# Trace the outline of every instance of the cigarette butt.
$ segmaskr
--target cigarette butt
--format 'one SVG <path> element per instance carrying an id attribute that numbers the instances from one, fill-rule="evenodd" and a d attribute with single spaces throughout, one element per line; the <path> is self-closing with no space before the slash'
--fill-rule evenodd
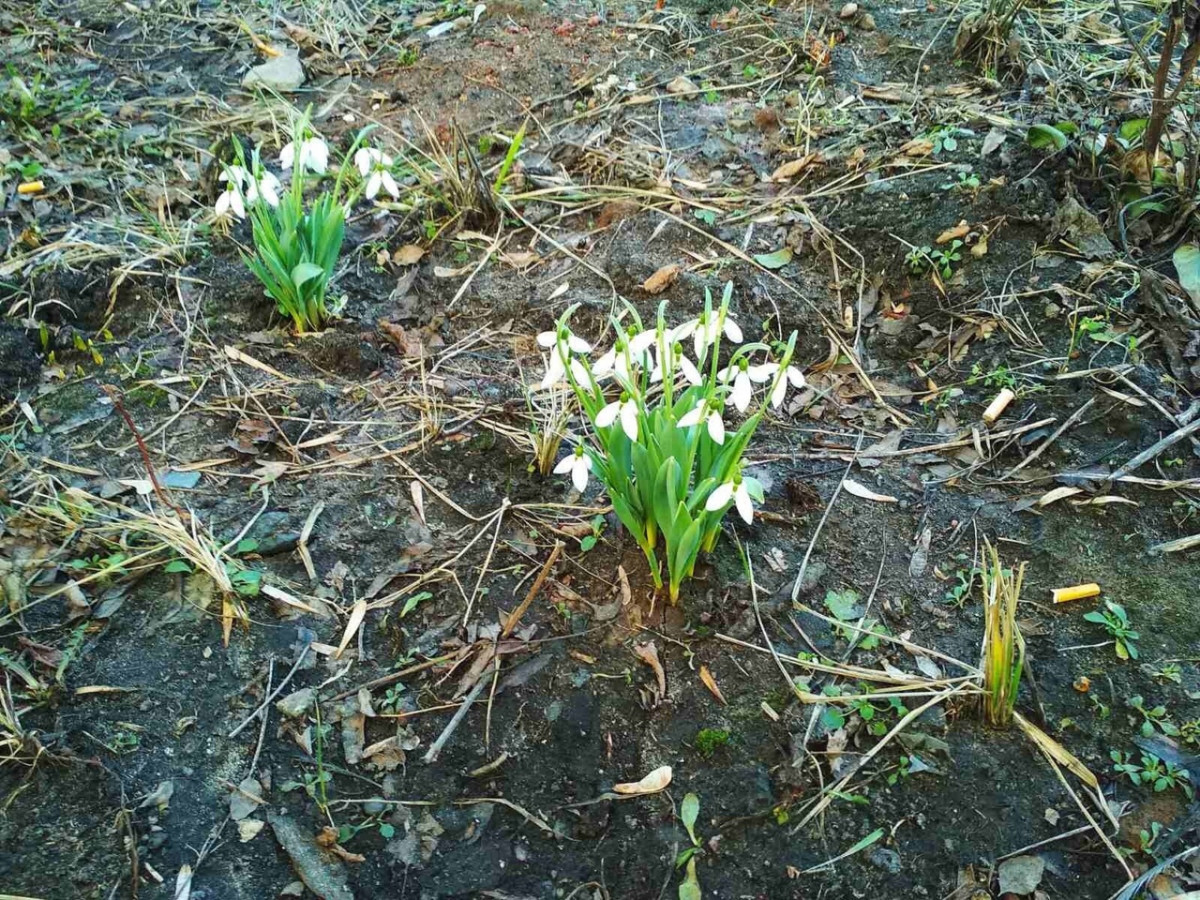
<path id="1" fill-rule="evenodd" d="M 1098 596 L 1100 592 L 1100 586 L 1095 583 L 1088 583 L 1066 588 L 1052 589 L 1053 603 L 1061 603 Z"/>
<path id="2" fill-rule="evenodd" d="M 778 722 L 780 718 L 779 715 L 765 700 L 761 702 L 760 707 L 763 713 L 774 722 Z"/>
<path id="3" fill-rule="evenodd" d="M 44 182 L 40 180 L 36 180 L 22 183 L 18 186 L 18 194 L 23 195 L 35 194 L 44 191 L 45 187 Z"/>
<path id="4" fill-rule="evenodd" d="M 993 425 L 1008 406 L 1015 398 L 1015 393 L 1010 389 L 1006 388 L 1001 390 L 985 410 L 982 416 L 983 422 L 989 426 Z"/>

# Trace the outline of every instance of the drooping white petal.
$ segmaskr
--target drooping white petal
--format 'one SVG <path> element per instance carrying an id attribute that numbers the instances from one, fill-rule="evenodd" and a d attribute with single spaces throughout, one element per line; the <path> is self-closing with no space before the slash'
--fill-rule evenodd
<path id="1" fill-rule="evenodd" d="M 544 390 L 560 382 L 565 377 L 565 368 L 558 354 L 556 353 L 550 353 L 547 365 L 547 370 L 539 387 Z"/>
<path id="2" fill-rule="evenodd" d="M 384 169 L 380 172 L 383 188 L 393 199 L 398 199 L 400 194 L 398 185 L 390 171 Z"/>
<path id="3" fill-rule="evenodd" d="M 595 423 L 597 427 L 609 427 L 614 423 L 621 409 L 621 403 L 618 401 L 613 401 L 601 409 L 596 416 Z"/>
<path id="4" fill-rule="evenodd" d="M 557 342 L 557 331 L 553 330 L 540 332 L 536 338 L 538 345 L 547 349 L 554 347 Z"/>
<path id="5" fill-rule="evenodd" d="M 734 494 L 735 504 L 738 512 L 743 520 L 748 524 L 752 524 L 753 516 L 753 507 L 751 499 L 744 482 L 739 484 Z"/>
<path id="6" fill-rule="evenodd" d="M 573 333 L 568 333 L 568 348 L 575 353 L 589 353 L 592 349 L 589 343 Z"/>
<path id="7" fill-rule="evenodd" d="M 786 370 L 787 379 L 795 389 L 803 388 L 806 384 L 806 380 L 802 372 L 794 366 L 789 365 Z"/>
<path id="8" fill-rule="evenodd" d="M 294 142 L 289 142 L 280 150 L 279 162 L 282 169 L 286 170 L 291 169 L 295 161 L 296 146 Z"/>
<path id="9" fill-rule="evenodd" d="M 215 204 L 215 211 L 216 215 L 221 216 L 225 215 L 229 211 L 231 204 L 231 192 L 227 190 L 221 193 L 217 198 Z"/>
<path id="10" fill-rule="evenodd" d="M 364 178 L 373 166 L 373 160 L 371 148 L 363 147 L 356 151 L 353 160 L 355 165 Z"/>
<path id="11" fill-rule="evenodd" d="M 723 329 L 726 338 L 735 343 L 742 343 L 743 339 L 743 334 L 741 329 L 732 319 L 727 316 L 724 321 Z"/>
<path id="12" fill-rule="evenodd" d="M 707 430 L 710 437 L 716 444 L 723 444 L 725 437 L 725 428 L 723 420 L 719 412 L 714 411 L 708 416 L 707 423 Z"/>
<path id="13" fill-rule="evenodd" d="M 706 510 L 711 512 L 721 509 L 727 505 L 731 498 L 733 493 L 733 486 L 732 482 L 724 482 L 714 489 L 707 499 L 705 506 Z"/>
<path id="14" fill-rule="evenodd" d="M 304 167 L 317 174 L 322 175 L 326 173 L 328 165 L 329 148 L 323 140 L 317 137 L 312 137 L 304 142 L 302 151 L 305 158 L 303 162 Z"/>
<path id="15" fill-rule="evenodd" d="M 636 404 L 631 400 L 621 403 L 620 414 L 622 428 L 629 440 L 633 441 L 637 441 L 638 433 L 638 420 Z"/>
<path id="16" fill-rule="evenodd" d="M 595 380 L 584 365 L 577 359 L 571 359 L 569 366 L 570 372 L 576 383 L 577 384 L 594 391 L 597 387 Z"/>
<path id="17" fill-rule="evenodd" d="M 246 214 L 244 202 L 240 192 L 233 190 L 230 195 L 230 208 L 239 219 L 244 219 Z"/>
<path id="18" fill-rule="evenodd" d="M 657 337 L 657 333 L 653 331 L 646 331 L 631 337 L 628 343 L 629 353 L 636 358 L 642 355 L 654 345 Z"/>
<path id="19" fill-rule="evenodd" d="M 678 420 L 678 427 L 692 427 L 697 425 L 702 421 L 705 410 L 705 405 L 702 401 Z"/>
<path id="20" fill-rule="evenodd" d="M 371 172 L 367 179 L 364 191 L 365 195 L 368 199 L 374 199 L 378 193 L 382 184 L 382 177 L 380 172 L 376 170 Z"/>
<path id="21" fill-rule="evenodd" d="M 785 378 L 780 378 L 773 391 L 771 397 L 771 403 L 774 408 L 778 408 L 782 403 L 785 397 L 788 380 L 785 376 Z"/>
<path id="22" fill-rule="evenodd" d="M 700 385 L 703 379 L 696 366 L 686 356 L 680 355 L 678 361 L 678 365 L 686 380 L 694 386 Z"/>
<path id="23" fill-rule="evenodd" d="M 279 194 L 281 189 L 281 185 L 278 178 L 272 173 L 264 171 L 257 185 L 258 191 L 261 196 L 267 203 L 270 207 L 277 207 L 279 203 Z"/>
<path id="24" fill-rule="evenodd" d="M 583 456 L 577 456 L 574 461 L 571 470 L 572 482 L 577 491 L 582 492 L 586 489 L 591 465 L 591 458 L 585 455 Z"/>
<path id="25" fill-rule="evenodd" d="M 593 373 L 598 377 L 602 377 L 608 374 L 613 368 L 616 361 L 616 348 L 611 348 L 598 358 L 593 367 Z"/>
<path id="26" fill-rule="evenodd" d="M 573 467 L 577 458 L 576 454 L 570 453 L 558 462 L 553 471 L 554 474 L 565 474 L 570 471 Z"/>
<path id="27" fill-rule="evenodd" d="M 750 366 L 748 369 L 749 378 L 756 383 L 764 383 L 771 380 L 779 368 L 778 363 L 771 362 L 765 364 Z"/>
<path id="28" fill-rule="evenodd" d="M 752 385 L 748 372 L 740 371 L 735 378 L 733 389 L 730 395 L 730 399 L 734 406 L 741 412 L 745 412 L 749 406 L 752 399 Z"/>
<path id="29" fill-rule="evenodd" d="M 693 319 L 667 330 L 666 335 L 666 340 L 671 344 L 682 341 L 691 336 L 695 333 L 698 323 L 698 319 Z"/>

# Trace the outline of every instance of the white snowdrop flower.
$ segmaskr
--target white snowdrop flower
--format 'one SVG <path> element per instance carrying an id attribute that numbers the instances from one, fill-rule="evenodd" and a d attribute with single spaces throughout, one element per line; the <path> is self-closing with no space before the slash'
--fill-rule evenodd
<path id="1" fill-rule="evenodd" d="M 231 213 L 238 219 L 245 219 L 245 207 L 241 192 L 235 183 L 231 182 L 217 198 L 214 209 L 217 216 L 223 217 Z"/>
<path id="2" fill-rule="evenodd" d="M 704 313 L 696 319 L 686 323 L 677 330 L 680 339 L 689 335 L 693 337 L 696 358 L 702 358 L 706 349 L 716 343 L 722 333 L 731 343 L 742 343 L 743 334 L 739 326 L 727 314 L 723 320 L 719 311 L 712 310 Z"/>
<path id="3" fill-rule="evenodd" d="M 789 383 L 793 388 L 799 389 L 805 387 L 806 381 L 801 371 L 790 364 L 784 371 L 784 375 L 779 380 L 771 394 L 771 403 L 773 407 L 777 408 L 783 403 Z M 754 372 L 752 376 L 756 381 L 765 382 L 775 377 L 780 368 L 778 363 L 767 363 L 759 366 L 751 367 Z"/>
<path id="4" fill-rule="evenodd" d="M 623 393 L 620 399 L 610 403 L 600 410 L 595 420 L 596 427 L 608 427 L 613 425 L 619 418 L 622 429 L 630 441 L 637 441 L 638 435 L 638 411 L 636 403 L 627 393 Z"/>
<path id="5" fill-rule="evenodd" d="M 248 181 L 252 181 L 249 171 L 240 165 L 231 165 L 224 167 L 217 180 L 241 187 Z"/>
<path id="6" fill-rule="evenodd" d="M 682 347 L 676 344 L 659 350 L 654 367 L 651 373 L 650 379 L 653 384 L 662 381 L 664 377 L 663 358 L 670 358 L 666 354 L 672 354 L 674 362 L 673 368 L 682 374 L 689 383 L 694 386 L 700 385 L 703 379 L 699 371 L 693 362 L 683 354 Z"/>
<path id="7" fill-rule="evenodd" d="M 588 342 L 573 333 L 568 329 L 564 329 L 567 347 L 574 353 L 589 353 L 592 348 Z M 548 349 L 557 346 L 560 334 L 556 329 L 539 333 L 536 339 L 539 346 Z"/>
<path id="8" fill-rule="evenodd" d="M 390 170 L 393 163 L 392 157 L 375 148 L 364 147 L 355 152 L 354 163 L 365 180 L 365 195 L 370 199 L 375 199 L 381 188 L 394 198 L 399 198 L 399 188 Z"/>
<path id="9" fill-rule="evenodd" d="M 711 406 L 708 401 L 704 400 L 699 403 L 679 420 L 677 425 L 684 428 L 696 426 L 704 422 L 710 437 L 716 444 L 723 444 L 725 437 L 725 428 L 720 409 Z"/>
<path id="10" fill-rule="evenodd" d="M 246 202 L 252 204 L 262 199 L 270 206 L 275 208 L 278 204 L 282 186 L 277 176 L 268 171 L 264 171 L 256 178 L 247 174 L 245 184 L 245 196 Z"/>
<path id="11" fill-rule="evenodd" d="M 319 175 L 325 174 L 328 168 L 329 147 L 320 137 L 314 136 L 301 141 L 298 149 L 295 141 L 288 143 L 282 148 L 279 159 L 281 167 L 285 170 L 290 169 L 295 165 L 298 169 L 307 170 Z"/>
<path id="12" fill-rule="evenodd" d="M 562 459 L 553 470 L 555 474 L 565 474 L 570 473 L 575 489 L 582 493 L 586 488 L 593 463 L 591 457 L 585 453 L 582 447 L 577 447 L 575 451 Z"/>
<path id="13" fill-rule="evenodd" d="M 715 488 L 706 501 L 705 507 L 707 511 L 712 512 L 724 509 L 732 500 L 741 518 L 748 524 L 752 523 L 754 509 L 752 499 L 752 490 L 761 499 L 762 494 L 761 485 L 753 478 L 743 477 L 739 474 Z"/>

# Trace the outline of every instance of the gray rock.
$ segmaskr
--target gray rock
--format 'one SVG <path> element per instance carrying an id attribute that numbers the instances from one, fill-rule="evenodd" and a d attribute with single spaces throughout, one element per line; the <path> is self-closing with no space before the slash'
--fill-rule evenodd
<path id="1" fill-rule="evenodd" d="M 1023 855 L 1006 860 L 1000 864 L 998 871 L 1000 892 L 1021 895 L 1032 894 L 1040 885 L 1045 869 L 1045 862 L 1040 856 L 1030 855 Z"/>
<path id="2" fill-rule="evenodd" d="M 305 83 L 306 77 L 297 55 L 293 54 L 285 54 L 253 67 L 244 75 L 242 85 L 248 88 L 256 87 L 283 92 L 295 90 Z"/>
<path id="3" fill-rule="evenodd" d="M 287 717 L 295 718 L 305 714 L 312 708 L 316 698 L 316 692 L 314 688 L 308 687 L 293 692 L 276 702 L 276 707 L 281 714 Z"/>
<path id="4" fill-rule="evenodd" d="M 870 852 L 868 857 L 871 863 L 877 867 L 891 874 L 898 874 L 902 867 L 900 855 L 895 851 L 887 848 L 875 847 Z"/>

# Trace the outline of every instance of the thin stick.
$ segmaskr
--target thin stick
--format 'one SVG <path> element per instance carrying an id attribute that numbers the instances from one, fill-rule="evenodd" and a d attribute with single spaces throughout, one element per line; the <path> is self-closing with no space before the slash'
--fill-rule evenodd
<path id="1" fill-rule="evenodd" d="M 231 732 L 227 737 L 234 738 L 261 712 L 276 698 L 289 683 L 306 657 L 311 645 L 311 639 L 304 645 L 290 671 L 275 689 L 271 691 L 257 709 Z"/>
<path id="2" fill-rule="evenodd" d="M 467 624 L 474 604 L 499 538 L 504 512 L 510 507 L 510 501 L 506 496 L 502 502 L 501 507 L 496 516 L 496 523 L 493 539 L 480 571 L 479 577 L 467 602 L 462 622 L 464 628 Z"/>
<path id="3" fill-rule="evenodd" d="M 467 696 L 435 742 L 430 747 L 422 759 L 428 764 L 435 762 L 446 744 L 465 716 L 471 706 L 479 696 L 487 682 L 485 679 L 480 678 Z"/>
<path id="4" fill-rule="evenodd" d="M 794 603 L 798 598 L 803 577 L 806 571 L 809 560 L 819 535 L 832 510 L 841 491 L 842 486 L 856 459 L 864 437 L 864 432 L 860 430 L 854 452 L 844 471 L 816 528 L 807 548 L 791 592 L 791 599 Z"/>
<path id="5" fill-rule="evenodd" d="M 506 619 L 500 636 L 502 640 L 510 635 L 541 589 L 550 571 L 562 552 L 565 544 L 561 541 L 556 541 L 551 553 L 544 564 L 533 584 L 518 607 L 512 611 Z"/>
<path id="6" fill-rule="evenodd" d="M 1088 400 L 1082 405 L 1047 438 L 1042 444 L 1004 475 L 1001 480 L 1006 480 L 1041 456 L 1066 430 L 1079 421 L 1086 412 L 1095 402 L 1095 397 Z"/>
<path id="7" fill-rule="evenodd" d="M 250 764 L 248 772 L 246 777 L 249 778 L 253 776 L 263 747 L 267 726 L 269 719 L 269 707 L 264 707 L 262 715 L 262 721 L 255 751 Z M 274 664 L 275 660 L 272 656 L 269 661 L 269 667 L 267 683 L 267 688 L 268 694 L 272 688 Z"/>
<path id="8" fill-rule="evenodd" d="M 1133 472 L 1142 465 L 1156 457 L 1165 450 L 1176 443 L 1200 431 L 1200 415 L 1193 421 L 1160 440 L 1134 457 L 1110 476 L 1110 480 L 1116 480 Z"/>
<path id="9" fill-rule="evenodd" d="M 343 692 L 332 697 L 330 701 L 336 701 L 356 694 L 364 688 L 370 690 L 380 687 L 389 685 L 405 677 L 451 659 L 453 655 L 446 655 L 433 658 L 405 668 L 401 670 L 369 681 L 359 686 Z"/>

